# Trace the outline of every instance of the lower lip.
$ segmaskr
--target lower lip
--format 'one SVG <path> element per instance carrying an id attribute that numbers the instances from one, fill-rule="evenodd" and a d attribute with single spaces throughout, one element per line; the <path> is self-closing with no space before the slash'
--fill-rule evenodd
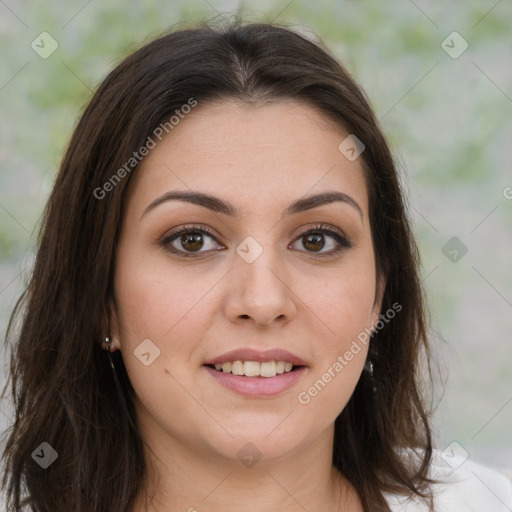
<path id="1" fill-rule="evenodd" d="M 289 389 L 297 383 L 304 373 L 306 369 L 305 367 L 300 367 L 290 372 L 279 374 L 274 377 L 252 377 L 233 375 L 235 374 L 221 372 L 207 366 L 203 366 L 208 372 L 218 383 L 224 387 L 242 395 L 256 398 L 261 397 L 270 397 L 275 396 Z"/>

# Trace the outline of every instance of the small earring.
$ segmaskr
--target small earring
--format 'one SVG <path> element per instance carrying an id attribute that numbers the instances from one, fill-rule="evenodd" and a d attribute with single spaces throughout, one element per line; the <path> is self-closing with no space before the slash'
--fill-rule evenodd
<path id="1" fill-rule="evenodd" d="M 104 341 L 106 345 L 106 350 L 110 352 L 115 352 L 113 351 L 117 350 L 115 346 L 111 345 L 109 345 L 113 342 L 112 338 L 109 337 L 111 336 L 106 336 L 104 340 Z"/>
<path id="2" fill-rule="evenodd" d="M 375 394 L 376 390 L 374 375 L 374 365 L 372 361 L 373 360 L 369 360 L 365 363 L 364 370 L 369 373 L 370 379 L 372 385 L 372 389 Z"/>
<path id="3" fill-rule="evenodd" d="M 106 349 L 110 364 L 111 368 L 115 371 L 115 367 L 110 353 L 116 350 L 116 348 L 111 346 L 112 340 L 110 336 L 106 336 L 104 340 L 105 343 L 107 348 Z"/>

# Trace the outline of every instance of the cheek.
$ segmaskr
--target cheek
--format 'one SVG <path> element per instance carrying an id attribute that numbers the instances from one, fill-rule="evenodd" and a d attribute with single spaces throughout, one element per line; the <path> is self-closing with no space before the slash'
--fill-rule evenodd
<path id="1" fill-rule="evenodd" d="M 325 422 L 333 422 L 349 400 L 361 376 L 369 348 L 369 330 L 374 297 L 374 281 L 367 269 L 362 273 L 357 272 L 342 275 L 339 279 L 333 278 L 323 284 L 322 293 L 310 294 L 310 299 L 307 304 L 310 309 L 317 312 L 321 321 L 315 323 L 320 326 L 314 341 L 314 364 L 309 378 L 304 381 L 297 394 L 297 400 L 305 415 L 312 418 L 322 416 Z"/>
<path id="2" fill-rule="evenodd" d="M 304 295 L 308 299 L 304 302 L 316 315 L 321 332 L 325 334 L 325 345 L 332 350 L 341 350 L 361 333 L 371 326 L 371 317 L 375 299 L 375 278 L 372 260 L 368 260 L 368 265 L 361 261 L 349 262 L 338 272 L 331 273 L 328 279 L 317 281 L 316 288 L 306 293 L 308 278 L 304 283 Z"/>
<path id="3" fill-rule="evenodd" d="M 118 315 L 120 323 L 120 336 L 122 345 L 132 349 L 144 339 L 149 338 L 162 348 L 162 355 L 168 355 L 165 346 L 171 343 L 174 349 L 168 353 L 188 350 L 187 341 L 195 339 L 200 335 L 209 319 L 207 311 L 210 292 L 213 291 L 221 276 L 213 273 L 202 272 L 198 267 L 185 270 L 169 267 L 165 259 L 148 261 L 128 250 L 124 259 L 120 259 L 116 272 L 115 285 Z"/>
<path id="4" fill-rule="evenodd" d="M 187 378 L 185 368 L 197 349 L 206 318 L 201 307 L 208 291 L 215 284 L 207 277 L 195 279 L 183 272 L 171 271 L 161 265 L 148 263 L 134 251 L 127 250 L 119 260 L 116 270 L 115 287 L 119 328 L 119 339 L 123 360 L 139 401 L 155 417 L 160 417 L 162 422 L 169 423 L 168 411 L 162 409 L 161 396 L 172 401 L 173 413 L 178 415 L 185 411 L 187 401 L 180 383 L 185 382 Z M 150 344 L 145 351 L 150 353 L 150 364 L 146 366 L 139 358 L 141 352 L 139 348 L 144 340 L 150 340 L 157 348 Z"/>
<path id="5" fill-rule="evenodd" d="M 316 314 L 310 316 L 317 326 L 314 344 L 314 364 L 310 377 L 301 385 L 297 398 L 306 415 L 328 414 L 332 422 L 345 406 L 350 398 L 363 370 L 368 351 L 371 320 L 375 297 L 375 278 L 373 257 L 367 250 L 347 258 L 340 267 L 338 272 L 331 272 L 328 279 L 306 279 L 303 285 L 317 281 L 319 287 L 314 291 L 308 291 L 305 311 L 311 310 Z"/>

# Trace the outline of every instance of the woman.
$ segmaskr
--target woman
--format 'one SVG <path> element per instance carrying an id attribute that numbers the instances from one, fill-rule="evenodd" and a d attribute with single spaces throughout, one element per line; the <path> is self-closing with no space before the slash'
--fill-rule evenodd
<path id="1" fill-rule="evenodd" d="M 77 125 L 48 202 L 32 279 L 25 295 L 26 307 L 14 348 L 11 373 L 16 419 L 6 447 L 8 508 L 18 511 L 25 504 L 39 511 L 274 511 L 310 510 L 379 511 L 444 510 L 455 498 L 456 510 L 506 510 L 512 497 L 506 481 L 491 471 L 492 484 L 504 503 L 494 502 L 490 490 L 465 503 L 466 486 L 474 489 L 474 464 L 440 466 L 433 451 L 425 384 L 430 355 L 416 250 L 391 154 L 363 92 L 323 46 L 276 25 L 234 23 L 223 30 L 207 26 L 169 33 L 128 56 L 101 84 Z M 422 355 L 427 367 L 418 366 Z"/>

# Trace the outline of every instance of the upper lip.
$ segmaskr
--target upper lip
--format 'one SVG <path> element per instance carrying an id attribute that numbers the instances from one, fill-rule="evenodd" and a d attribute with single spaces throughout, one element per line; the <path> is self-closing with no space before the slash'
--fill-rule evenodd
<path id="1" fill-rule="evenodd" d="M 263 351 L 247 348 L 237 349 L 227 352 L 204 363 L 205 365 L 218 364 L 222 364 L 227 362 L 240 361 L 255 361 L 259 362 L 280 361 L 288 362 L 296 366 L 305 366 L 306 364 L 302 359 L 286 350 L 278 348 Z"/>

